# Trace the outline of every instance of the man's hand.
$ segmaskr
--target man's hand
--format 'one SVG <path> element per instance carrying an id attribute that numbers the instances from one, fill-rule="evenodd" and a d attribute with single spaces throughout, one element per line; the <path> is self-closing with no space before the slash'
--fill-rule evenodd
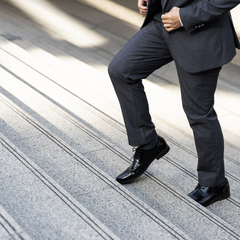
<path id="1" fill-rule="evenodd" d="M 173 7 L 171 11 L 166 13 L 161 16 L 163 24 L 165 28 L 168 32 L 175 30 L 181 27 L 182 27 L 179 17 L 179 12 L 180 8 L 176 7 Z"/>
<path id="2" fill-rule="evenodd" d="M 138 0 L 138 6 L 140 13 L 142 16 L 143 17 L 145 17 L 147 13 L 147 6 L 148 0 Z"/>

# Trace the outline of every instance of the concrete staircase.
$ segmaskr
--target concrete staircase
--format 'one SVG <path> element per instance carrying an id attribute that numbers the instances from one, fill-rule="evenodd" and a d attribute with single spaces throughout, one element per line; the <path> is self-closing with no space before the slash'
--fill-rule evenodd
<path id="1" fill-rule="evenodd" d="M 159 161 L 155 161 L 144 175 L 132 184 L 122 186 L 115 181 L 115 177 L 130 164 L 132 153 L 127 143 L 127 138 L 118 102 L 106 71 L 108 63 L 116 53 L 138 29 L 143 19 L 137 15 L 135 1 L 93 1 L 68 0 L 34 1 L 0 0 L 0 7 L 0 155 L 0 239 L 75 239 L 202 239 L 240 239 L 240 129 L 239 125 L 240 115 L 239 101 L 240 97 L 239 68 L 238 64 L 230 64 L 224 67 L 220 77 L 216 98 L 216 107 L 225 137 L 225 151 L 226 173 L 231 186 L 231 198 L 204 208 L 186 196 L 197 184 L 197 174 L 196 170 L 197 158 L 192 134 L 181 106 L 181 100 L 175 67 L 172 63 L 157 71 L 144 82 L 150 105 L 152 116 L 158 131 L 168 142 L 172 150 Z M 129 22 L 122 21 L 126 15 L 131 16 Z"/>

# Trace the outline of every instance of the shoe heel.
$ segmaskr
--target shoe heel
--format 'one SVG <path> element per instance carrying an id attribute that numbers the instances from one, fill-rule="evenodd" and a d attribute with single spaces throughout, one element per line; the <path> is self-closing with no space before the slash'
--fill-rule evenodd
<path id="1" fill-rule="evenodd" d="M 230 192 L 227 192 L 219 199 L 222 200 L 226 199 L 230 197 Z"/>
<path id="2" fill-rule="evenodd" d="M 169 152 L 170 148 L 166 143 L 166 148 L 158 155 L 156 157 L 157 161 L 158 160 Z"/>

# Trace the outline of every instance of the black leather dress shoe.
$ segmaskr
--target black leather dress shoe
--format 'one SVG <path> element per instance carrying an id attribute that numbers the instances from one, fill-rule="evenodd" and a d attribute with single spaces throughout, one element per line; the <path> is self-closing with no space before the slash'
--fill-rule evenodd
<path id="1" fill-rule="evenodd" d="M 226 199 L 229 197 L 230 197 L 230 187 L 227 179 L 225 179 L 225 182 L 219 186 L 213 187 L 206 187 L 199 185 L 198 184 L 194 191 L 187 195 L 190 197 L 194 200 L 200 204 L 205 207 L 210 205 L 217 201 L 221 200 Z"/>
<path id="2" fill-rule="evenodd" d="M 168 146 L 163 138 L 159 137 L 157 145 L 153 148 L 148 150 L 144 150 L 141 146 L 137 148 L 136 147 L 135 153 L 133 157 L 133 161 L 131 165 L 122 173 L 118 176 L 116 180 L 120 183 L 123 184 L 129 183 L 131 182 L 143 174 L 147 169 L 154 159 L 159 159 L 165 155 L 170 149 L 170 147 Z"/>

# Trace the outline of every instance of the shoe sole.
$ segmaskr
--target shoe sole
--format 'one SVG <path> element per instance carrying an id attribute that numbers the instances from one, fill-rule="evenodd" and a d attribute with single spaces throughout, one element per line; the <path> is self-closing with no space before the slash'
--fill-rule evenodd
<path id="1" fill-rule="evenodd" d="M 156 159 L 158 160 L 168 153 L 170 149 L 170 148 L 166 143 L 166 148 L 160 153 L 151 161 L 149 161 L 149 163 L 141 174 L 135 177 L 130 180 L 125 180 L 124 182 L 124 180 L 120 182 L 118 181 L 120 184 L 125 184 L 130 183 L 141 176 L 141 175 L 145 173 L 145 172 L 152 162 Z"/>

